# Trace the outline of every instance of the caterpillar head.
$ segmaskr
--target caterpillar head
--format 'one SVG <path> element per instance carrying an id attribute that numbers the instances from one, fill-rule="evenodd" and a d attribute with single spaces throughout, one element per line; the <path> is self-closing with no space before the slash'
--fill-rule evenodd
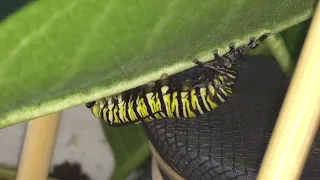
<path id="1" fill-rule="evenodd" d="M 102 120 L 102 118 L 100 116 L 100 112 L 102 108 L 101 107 L 99 102 L 101 101 L 91 101 L 93 102 L 89 102 L 85 104 L 87 108 L 90 108 L 93 115 L 97 118 Z"/>

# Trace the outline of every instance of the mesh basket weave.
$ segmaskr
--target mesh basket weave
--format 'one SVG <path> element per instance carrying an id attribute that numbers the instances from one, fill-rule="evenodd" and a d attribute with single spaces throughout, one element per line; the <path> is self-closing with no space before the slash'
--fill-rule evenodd
<path id="1" fill-rule="evenodd" d="M 181 176 L 187 179 L 215 179 L 219 180 L 236 179 L 241 180 L 256 179 L 259 168 L 270 137 L 289 82 L 285 75 L 282 73 L 276 61 L 271 59 L 246 57 L 239 67 L 239 78 L 235 88 L 234 94 L 223 104 L 215 110 L 196 119 L 173 119 L 157 120 L 142 124 L 147 133 L 152 144 L 163 160 L 167 164 Z M 320 132 L 315 140 L 311 153 L 303 173 L 302 179 L 320 179 Z"/>

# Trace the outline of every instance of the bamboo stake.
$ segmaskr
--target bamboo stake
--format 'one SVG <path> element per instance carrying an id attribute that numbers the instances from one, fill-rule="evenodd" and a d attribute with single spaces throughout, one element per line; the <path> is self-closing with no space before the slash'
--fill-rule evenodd
<path id="1" fill-rule="evenodd" d="M 160 170 L 157 163 L 156 159 L 153 157 L 152 160 L 152 180 L 164 180 L 160 172 Z"/>
<path id="2" fill-rule="evenodd" d="M 167 164 L 165 162 L 155 149 L 152 144 L 153 143 L 149 142 L 150 144 L 150 148 L 153 155 L 153 159 L 157 162 L 157 167 L 158 167 L 170 177 L 170 179 L 175 180 L 184 180 L 184 178 L 182 177 L 177 173 Z"/>
<path id="3" fill-rule="evenodd" d="M 54 147 L 59 125 L 61 114 L 60 112 L 53 114 L 32 120 L 28 124 L 27 132 L 26 132 L 22 154 L 20 159 L 20 163 L 18 171 L 17 180 L 44 180 L 48 179 L 48 174 L 51 163 Z"/>
<path id="4" fill-rule="evenodd" d="M 295 180 L 300 179 L 301 174 L 317 131 L 319 127 L 320 115 L 320 3 L 317 8 L 304 45 L 295 71 L 287 93 L 274 130 L 258 175 L 258 180 Z"/>

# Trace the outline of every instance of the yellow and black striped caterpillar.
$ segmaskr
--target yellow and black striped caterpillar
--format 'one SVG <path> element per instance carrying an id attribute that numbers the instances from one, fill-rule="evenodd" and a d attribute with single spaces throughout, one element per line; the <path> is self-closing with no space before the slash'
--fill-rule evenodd
<path id="1" fill-rule="evenodd" d="M 219 56 L 217 52 L 214 52 L 214 60 L 206 63 L 200 63 L 197 59 L 193 61 L 198 65 L 188 70 L 169 77 L 165 74 L 161 76 L 160 80 L 150 82 L 145 85 L 129 90 L 114 96 L 100 99 L 86 104 L 87 107 L 90 108 L 94 116 L 102 120 L 106 120 L 110 126 L 118 126 L 135 123 L 139 123 L 142 121 L 150 121 L 156 119 L 180 117 L 188 118 L 192 118 L 210 111 L 216 108 L 230 97 L 233 91 L 233 87 L 237 78 L 237 60 L 247 51 L 256 47 L 259 42 L 267 38 L 268 34 L 266 34 L 257 39 L 253 39 L 246 45 L 235 48 L 234 45 L 229 45 L 230 51 L 223 56 Z M 185 78 L 188 74 L 195 78 Z M 195 75 L 196 72 L 200 75 Z"/>

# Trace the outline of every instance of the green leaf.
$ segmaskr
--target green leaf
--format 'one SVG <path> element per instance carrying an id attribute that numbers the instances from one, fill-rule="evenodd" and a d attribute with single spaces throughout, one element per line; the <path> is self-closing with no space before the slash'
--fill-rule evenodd
<path id="1" fill-rule="evenodd" d="M 198 58 L 202 61 L 209 61 L 212 57 L 212 50 L 219 50 L 222 55 L 228 50 L 229 43 L 234 42 L 238 45 L 246 43 L 250 37 L 256 37 L 266 32 L 276 33 L 303 21 L 312 15 L 314 2 L 303 0 L 243 0 L 239 1 L 231 0 L 206 0 L 198 1 L 164 0 L 160 1 L 148 0 L 127 1 L 123 0 L 112 1 L 98 0 L 93 1 L 81 0 L 43 0 L 33 2 L 1 22 L 0 27 L 0 97 L 1 101 L 0 110 L 0 128 L 5 127 L 31 119 L 78 105 L 89 101 L 120 92 L 159 78 L 162 73 L 172 74 L 194 66 L 191 60 Z"/>
<path id="2" fill-rule="evenodd" d="M 290 28 L 286 30 L 281 32 L 280 35 L 282 36 L 283 40 L 287 47 L 289 53 L 291 54 L 292 58 L 294 61 L 296 63 L 298 59 L 304 42 L 311 22 L 311 18 Z"/>
<path id="3" fill-rule="evenodd" d="M 294 68 L 295 68 L 293 63 L 294 63 L 290 53 L 281 35 L 279 34 L 277 34 L 271 37 L 266 41 L 268 45 L 269 49 L 277 60 L 282 70 L 287 76 L 291 76 L 292 72 L 293 74 Z"/>
<path id="4" fill-rule="evenodd" d="M 290 78 L 295 68 L 296 63 L 299 57 L 309 26 L 311 21 L 310 20 L 312 19 L 308 19 L 308 20 L 301 23 L 274 35 L 266 40 L 265 47 L 264 49 L 258 51 L 257 53 L 268 55 L 272 55 L 278 62 L 283 72 Z"/>
<path id="5" fill-rule="evenodd" d="M 102 121 L 102 125 L 104 129 L 105 135 L 112 148 L 116 160 L 116 164 L 115 169 L 111 178 L 113 180 L 119 180 L 126 179 L 129 174 L 136 168 L 144 162 L 151 154 L 149 147 L 149 142 L 147 137 L 141 126 L 139 125 L 126 126 L 115 128 L 110 127 L 107 123 Z"/>

